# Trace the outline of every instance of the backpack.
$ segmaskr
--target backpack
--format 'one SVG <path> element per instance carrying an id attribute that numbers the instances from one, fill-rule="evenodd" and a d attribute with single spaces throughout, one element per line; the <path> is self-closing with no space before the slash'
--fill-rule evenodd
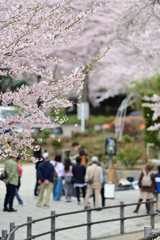
<path id="1" fill-rule="evenodd" d="M 142 186 L 145 187 L 150 187 L 152 184 L 151 176 L 149 176 L 153 173 L 151 172 L 150 171 L 147 175 L 146 171 L 143 171 L 144 177 L 143 175 L 142 179 L 141 183 L 142 181 Z"/>

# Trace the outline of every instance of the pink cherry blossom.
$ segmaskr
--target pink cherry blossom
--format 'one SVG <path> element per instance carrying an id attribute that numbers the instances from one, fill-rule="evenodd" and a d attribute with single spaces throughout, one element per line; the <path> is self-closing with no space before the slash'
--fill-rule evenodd
<path id="1" fill-rule="evenodd" d="M 68 96 L 75 93 L 80 97 L 84 79 L 88 74 L 93 72 L 92 66 L 106 54 L 103 54 L 95 60 L 88 61 L 88 67 L 81 64 L 78 71 L 74 71 L 74 66 L 67 75 L 62 70 L 60 76 L 55 79 L 53 75 L 53 70 L 51 67 L 55 66 L 64 67 L 64 63 L 63 56 L 59 57 L 56 54 L 50 55 L 52 49 L 58 50 L 62 45 L 66 48 L 71 45 L 75 38 L 77 39 L 82 28 L 91 17 L 96 13 L 99 8 L 99 4 L 94 0 L 83 5 L 79 11 L 74 11 L 71 0 L 37 0 L 33 1 L 27 0 L 1 0 L 0 3 L 0 57 L 0 65 L 1 67 L 0 74 L 4 76 L 8 74 L 15 79 L 21 79 L 24 73 L 28 73 L 32 75 L 41 76 L 41 80 L 37 83 L 33 82 L 32 86 L 21 86 L 21 88 L 13 92 L 0 93 L 0 98 L 2 105 L 6 107 L 11 104 L 22 108 L 25 115 L 7 118 L 5 121 L 0 121 L 0 128 L 11 129 L 14 135 L 0 133 L 0 142 L 2 145 L 0 156 L 0 161 L 4 159 L 8 156 L 16 156 L 20 153 L 23 159 L 26 160 L 30 157 L 26 153 L 26 147 L 33 149 L 33 140 L 29 131 L 34 126 L 38 126 L 42 129 L 61 124 L 68 118 L 65 116 L 60 120 L 58 116 L 59 112 L 59 108 L 65 108 L 73 104 L 68 100 Z M 56 116 L 54 123 L 44 113 L 49 109 L 54 109 Z M 19 126 L 23 127 L 21 133 L 15 131 L 15 127 Z"/>

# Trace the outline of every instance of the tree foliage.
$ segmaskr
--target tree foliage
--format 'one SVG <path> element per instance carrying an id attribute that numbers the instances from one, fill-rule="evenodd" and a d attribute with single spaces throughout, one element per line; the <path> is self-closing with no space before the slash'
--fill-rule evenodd
<path id="1" fill-rule="evenodd" d="M 154 118 L 155 111 L 152 108 L 153 104 L 154 105 L 152 100 L 155 96 L 155 100 L 156 100 L 156 96 L 160 95 L 160 75 L 158 74 L 153 77 L 148 79 L 144 79 L 140 82 L 134 82 L 132 86 L 132 88 L 130 88 L 130 93 L 133 94 L 133 99 L 134 99 L 133 103 L 134 109 L 141 110 L 142 110 L 142 113 L 145 120 L 144 139 L 145 144 L 150 143 L 154 143 L 157 150 L 159 148 L 160 144 L 160 140 L 158 136 L 158 131 L 159 131 L 158 127 L 154 128 L 152 127 L 155 126 L 159 126 L 160 121 L 160 117 Z"/>

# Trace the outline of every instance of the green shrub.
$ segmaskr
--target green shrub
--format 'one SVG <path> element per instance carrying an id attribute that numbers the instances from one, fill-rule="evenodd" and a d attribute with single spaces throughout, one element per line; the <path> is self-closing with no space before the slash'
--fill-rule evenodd
<path id="1" fill-rule="evenodd" d="M 102 159 L 103 153 L 99 151 L 96 151 L 95 156 L 97 156 L 100 161 L 101 157 Z"/>
<path id="2" fill-rule="evenodd" d="M 105 145 L 106 135 L 107 134 L 102 134 L 97 138 L 97 142 L 104 143 Z"/>
<path id="3" fill-rule="evenodd" d="M 140 128 L 140 127 L 143 122 L 141 121 L 137 122 L 133 122 L 134 121 L 130 122 L 125 122 L 123 132 L 124 135 L 128 135 L 132 137 L 137 137 L 137 135 L 139 135 L 141 131 Z"/>
<path id="4" fill-rule="evenodd" d="M 101 163 L 102 162 L 104 164 L 108 164 L 108 156 L 104 155 L 100 158 L 102 159 L 99 159 Z"/>
<path id="5" fill-rule="evenodd" d="M 61 140 L 57 137 L 51 140 L 51 144 L 54 148 L 55 147 L 59 149 L 62 148 L 64 143 L 62 139 Z"/>
<path id="6" fill-rule="evenodd" d="M 117 152 L 118 159 L 122 162 L 121 163 L 127 167 L 129 166 L 133 167 L 136 163 L 136 162 L 142 155 L 142 151 L 137 147 L 130 144 L 126 145 L 122 151 Z"/>
<path id="7" fill-rule="evenodd" d="M 89 135 L 92 136 L 97 136 L 98 134 L 96 130 L 94 129 L 89 129 L 88 132 Z"/>
<path id="8" fill-rule="evenodd" d="M 130 136 L 126 134 L 127 135 L 123 135 L 122 140 L 124 143 L 129 143 L 133 142 L 134 138 L 133 140 L 133 137 Z"/>
<path id="9" fill-rule="evenodd" d="M 47 144 L 47 140 L 45 139 L 43 139 L 41 143 L 41 145 L 46 145 Z"/>
<path id="10" fill-rule="evenodd" d="M 45 128 L 47 129 L 42 130 L 39 137 L 44 138 L 50 137 L 48 136 L 52 134 L 53 134 L 53 130 L 49 129 Z"/>

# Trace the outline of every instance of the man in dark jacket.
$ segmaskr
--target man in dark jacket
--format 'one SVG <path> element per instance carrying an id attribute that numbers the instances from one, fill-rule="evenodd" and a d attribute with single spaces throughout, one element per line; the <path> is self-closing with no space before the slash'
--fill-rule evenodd
<path id="1" fill-rule="evenodd" d="M 81 164 L 81 156 L 77 156 L 79 157 L 76 157 L 76 162 L 77 162 L 73 167 L 72 172 L 75 180 L 74 181 L 74 185 L 76 188 L 76 195 L 78 203 L 79 205 L 80 203 L 80 189 L 82 190 L 83 198 L 85 198 L 86 186 L 84 179 L 86 171 L 86 170 L 85 166 Z"/>
<path id="2" fill-rule="evenodd" d="M 42 207 L 41 206 L 43 199 L 43 197 L 45 189 L 47 189 L 47 191 L 45 199 L 44 207 L 49 207 L 49 202 L 51 191 L 52 193 L 53 183 L 54 169 L 52 164 L 49 161 L 49 155 L 48 153 L 44 153 L 43 156 L 44 162 L 40 163 L 38 167 L 38 175 L 41 181 L 42 181 L 40 189 L 39 198 L 37 205 L 38 207 Z"/>

